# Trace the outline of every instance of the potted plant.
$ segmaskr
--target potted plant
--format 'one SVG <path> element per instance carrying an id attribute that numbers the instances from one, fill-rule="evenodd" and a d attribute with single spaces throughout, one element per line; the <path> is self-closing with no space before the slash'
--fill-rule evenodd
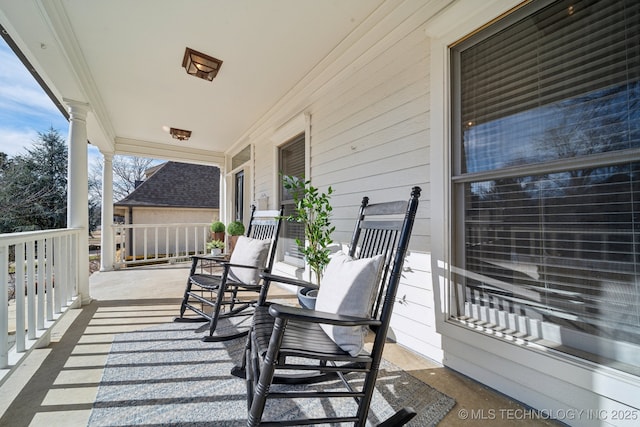
<path id="1" fill-rule="evenodd" d="M 319 285 L 321 280 L 324 269 L 330 260 L 329 255 L 332 251 L 328 248 L 333 242 L 331 235 L 335 229 L 330 222 L 332 207 L 329 199 L 334 190 L 329 186 L 326 192 L 322 192 L 317 188 L 311 185 L 310 181 L 291 176 L 283 176 L 283 186 L 291 195 L 294 201 L 294 213 L 284 218 L 288 221 L 304 223 L 304 240 L 296 238 L 296 243 L 300 252 L 304 255 L 305 260 L 309 267 L 315 283 Z M 298 291 L 301 305 L 309 307 L 315 303 L 305 301 L 306 294 L 312 297 L 318 292 L 312 288 L 303 288 Z"/>
<path id="2" fill-rule="evenodd" d="M 232 221 L 227 227 L 227 232 L 230 236 L 229 243 L 229 249 L 232 253 L 234 248 L 239 235 L 244 235 L 245 231 L 245 228 L 242 222 L 238 221 Z"/>
<path id="3" fill-rule="evenodd" d="M 213 221 L 210 226 L 211 236 L 213 240 L 219 240 L 224 242 L 225 234 L 225 224 L 220 221 Z"/>
<path id="4" fill-rule="evenodd" d="M 215 239 L 217 240 L 212 240 L 208 242 L 207 243 L 207 249 L 210 250 L 211 255 L 219 255 L 221 254 L 223 250 L 225 245 L 224 241 Z"/>

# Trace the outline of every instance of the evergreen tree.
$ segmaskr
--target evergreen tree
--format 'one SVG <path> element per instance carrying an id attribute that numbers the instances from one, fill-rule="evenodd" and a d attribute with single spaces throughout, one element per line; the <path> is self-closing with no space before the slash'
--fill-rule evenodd
<path id="1" fill-rule="evenodd" d="M 43 229 L 66 228 L 67 192 L 67 148 L 65 142 L 59 133 L 51 127 L 46 133 L 39 133 L 39 137 L 31 149 L 27 149 L 27 153 L 9 160 L 6 155 L 0 157 L 0 229 L 1 233 Z"/>

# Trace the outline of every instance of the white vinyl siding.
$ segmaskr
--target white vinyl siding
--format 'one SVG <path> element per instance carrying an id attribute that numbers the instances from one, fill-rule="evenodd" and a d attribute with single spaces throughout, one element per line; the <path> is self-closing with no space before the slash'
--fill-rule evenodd
<path id="1" fill-rule="evenodd" d="M 423 30 L 415 28 L 397 33 L 387 40 L 385 48 L 377 47 L 358 59 L 357 65 L 353 64 L 348 74 L 324 84 L 322 96 L 310 103 L 304 112 L 308 114 L 310 122 L 309 135 L 310 145 L 309 168 L 312 184 L 323 190 L 330 185 L 335 189 L 331 199 L 333 209 L 332 224 L 336 226 L 334 241 L 345 245 L 349 242 L 358 208 L 363 196 L 368 196 L 371 203 L 409 198 L 411 188 L 418 184 L 423 190 L 418 216 L 410 244 L 411 252 L 406 261 L 407 271 L 400 287 L 390 335 L 400 343 L 417 352 L 437 360 L 442 360 L 439 335 L 435 331 L 433 295 L 430 273 L 429 193 L 429 110 L 428 72 L 429 68 L 429 42 Z M 260 154 L 266 151 L 256 142 L 256 175 L 261 174 Z M 265 143 L 272 137 L 266 131 L 263 138 Z"/>
<path id="2" fill-rule="evenodd" d="M 334 207 L 333 223 L 338 227 L 334 238 L 344 243 L 349 241 L 358 203 L 365 194 L 371 202 L 407 198 L 413 185 L 421 185 L 424 199 L 430 194 L 426 184 L 428 174 L 428 79 L 429 57 L 428 41 L 423 33 L 416 31 L 399 41 L 392 49 L 377 56 L 335 87 L 335 97 L 330 94 L 312 105 L 311 168 L 314 185 L 323 187 L 330 184 L 336 190 L 331 200 Z M 410 246 L 417 253 L 408 257 L 407 265 L 413 265 L 412 274 L 405 275 L 398 292 L 399 302 L 394 308 L 391 330 L 394 339 L 413 350 L 439 360 L 441 356 L 439 335 L 435 332 L 431 285 L 428 252 L 430 247 L 428 227 L 429 202 L 422 199 Z"/>
<path id="3" fill-rule="evenodd" d="M 416 31 L 399 41 L 392 50 L 381 53 L 336 86 L 335 93 L 328 94 L 312 106 L 311 159 L 311 168 L 314 185 L 322 186 L 332 185 L 336 191 L 332 199 L 335 220 L 352 223 L 356 211 L 354 201 L 367 194 L 373 202 L 385 198 L 398 197 L 415 185 L 424 185 L 428 175 L 428 87 L 426 83 L 428 75 L 428 41 L 423 33 Z M 426 230 L 419 221 L 411 239 L 411 246 L 426 249 L 428 245 Z M 427 219 L 428 208 L 421 199 L 418 219 Z M 349 235 L 342 235 L 348 241 Z"/>
<path id="4" fill-rule="evenodd" d="M 583 409 L 626 410 L 640 407 L 640 388 L 637 378 L 577 360 L 568 360 L 533 345 L 517 345 L 447 322 L 447 268 L 450 261 L 450 221 L 456 214 L 450 209 L 449 174 L 449 46 L 521 5 L 521 0 L 504 0 L 481 2 L 474 0 L 438 0 L 421 2 L 403 2 L 392 9 L 388 1 L 360 28 L 306 76 L 262 118 L 250 134 L 250 142 L 255 145 L 255 198 L 268 197 L 270 206 L 274 208 L 277 198 L 277 147 L 289 138 L 272 138 L 303 112 L 308 115 L 307 129 L 302 126 L 295 133 L 308 132 L 309 177 L 322 189 L 331 184 L 336 191 L 332 197 L 334 207 L 335 241 L 348 242 L 361 196 L 368 195 L 373 201 L 406 198 L 411 185 L 420 185 L 423 190 L 417 219 L 389 335 L 408 348 L 439 361 L 534 408 L 551 410 Z M 580 424 L 600 425 L 599 420 L 583 420 Z M 297 274 L 292 270 L 281 269 L 278 273 Z"/>

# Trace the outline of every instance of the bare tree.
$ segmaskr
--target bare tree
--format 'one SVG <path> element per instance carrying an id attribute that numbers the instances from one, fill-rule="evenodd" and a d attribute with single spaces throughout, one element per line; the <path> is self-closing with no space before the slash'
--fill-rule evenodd
<path id="1" fill-rule="evenodd" d="M 113 160 L 113 198 L 112 203 L 122 199 L 132 192 L 135 188 L 137 183 L 144 180 L 146 170 L 159 162 L 153 159 L 124 156 L 115 156 Z M 101 221 L 103 159 L 98 159 L 91 163 L 88 173 L 89 205 L 89 215 L 90 229 L 95 230 Z"/>
<path id="2" fill-rule="evenodd" d="M 112 163 L 113 173 L 113 202 L 117 202 L 131 193 L 135 188 L 138 183 L 146 178 L 145 172 L 154 165 L 158 164 L 158 161 L 153 159 L 127 156 L 115 156 Z M 89 172 L 89 187 L 90 199 L 102 201 L 102 178 L 103 162 L 100 158 L 91 164 Z"/>
<path id="3" fill-rule="evenodd" d="M 114 201 L 120 200 L 128 195 L 136 188 L 137 184 L 145 179 L 145 171 L 158 162 L 153 159 L 136 157 L 122 156 L 115 156 L 113 162 L 113 166 L 114 180 L 113 185 Z"/>

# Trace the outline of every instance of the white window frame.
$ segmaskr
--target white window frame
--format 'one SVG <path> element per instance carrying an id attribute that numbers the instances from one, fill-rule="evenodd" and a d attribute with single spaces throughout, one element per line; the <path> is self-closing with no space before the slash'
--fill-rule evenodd
<path id="1" fill-rule="evenodd" d="M 563 398 L 569 393 L 574 395 L 573 407 L 593 408 L 595 400 L 610 410 L 640 407 L 640 394 L 636 376 L 544 348 L 503 339 L 449 321 L 448 303 L 452 260 L 450 243 L 452 238 L 451 219 L 454 214 L 451 202 L 450 172 L 451 158 L 451 106 L 449 97 L 451 86 L 449 58 L 451 45 L 525 4 L 519 0 L 507 0 L 499 2 L 478 2 L 461 0 L 451 3 L 424 27 L 431 52 L 429 74 L 430 100 L 429 118 L 430 122 L 430 182 L 437 184 L 431 186 L 431 269 L 437 332 L 441 334 L 445 365 L 535 408 L 566 409 Z M 535 383 L 553 385 L 543 390 L 535 390 L 526 385 Z"/>
<path id="2" fill-rule="evenodd" d="M 274 170 L 272 187 L 277 195 L 277 200 L 282 199 L 279 193 L 281 179 L 278 168 L 279 166 L 279 148 L 286 144 L 304 132 L 305 138 L 305 179 L 310 179 L 311 175 L 310 158 L 310 146 L 311 138 L 310 134 L 311 126 L 311 114 L 304 112 L 297 115 L 279 127 L 269 138 L 272 144 L 273 150 L 273 160 Z M 302 271 L 307 271 L 308 267 L 302 268 L 294 263 L 289 263 L 284 259 L 284 255 L 280 246 L 278 249 L 277 261 L 275 269 L 283 271 L 295 276 L 301 277 Z"/>
<path id="3" fill-rule="evenodd" d="M 228 191 L 226 191 L 226 204 L 227 208 L 224 217 L 227 224 L 235 220 L 235 174 L 241 171 L 244 172 L 244 186 L 243 209 L 243 217 L 246 221 L 250 216 L 250 212 L 252 201 L 252 194 L 254 193 L 253 184 L 253 169 L 255 148 L 252 143 L 250 146 L 250 158 L 245 162 L 239 165 L 234 169 L 229 170 L 225 175 L 225 186 Z M 227 163 L 230 169 L 233 157 L 236 153 L 227 157 Z M 248 144 L 245 144 L 239 152 L 246 148 Z"/>

